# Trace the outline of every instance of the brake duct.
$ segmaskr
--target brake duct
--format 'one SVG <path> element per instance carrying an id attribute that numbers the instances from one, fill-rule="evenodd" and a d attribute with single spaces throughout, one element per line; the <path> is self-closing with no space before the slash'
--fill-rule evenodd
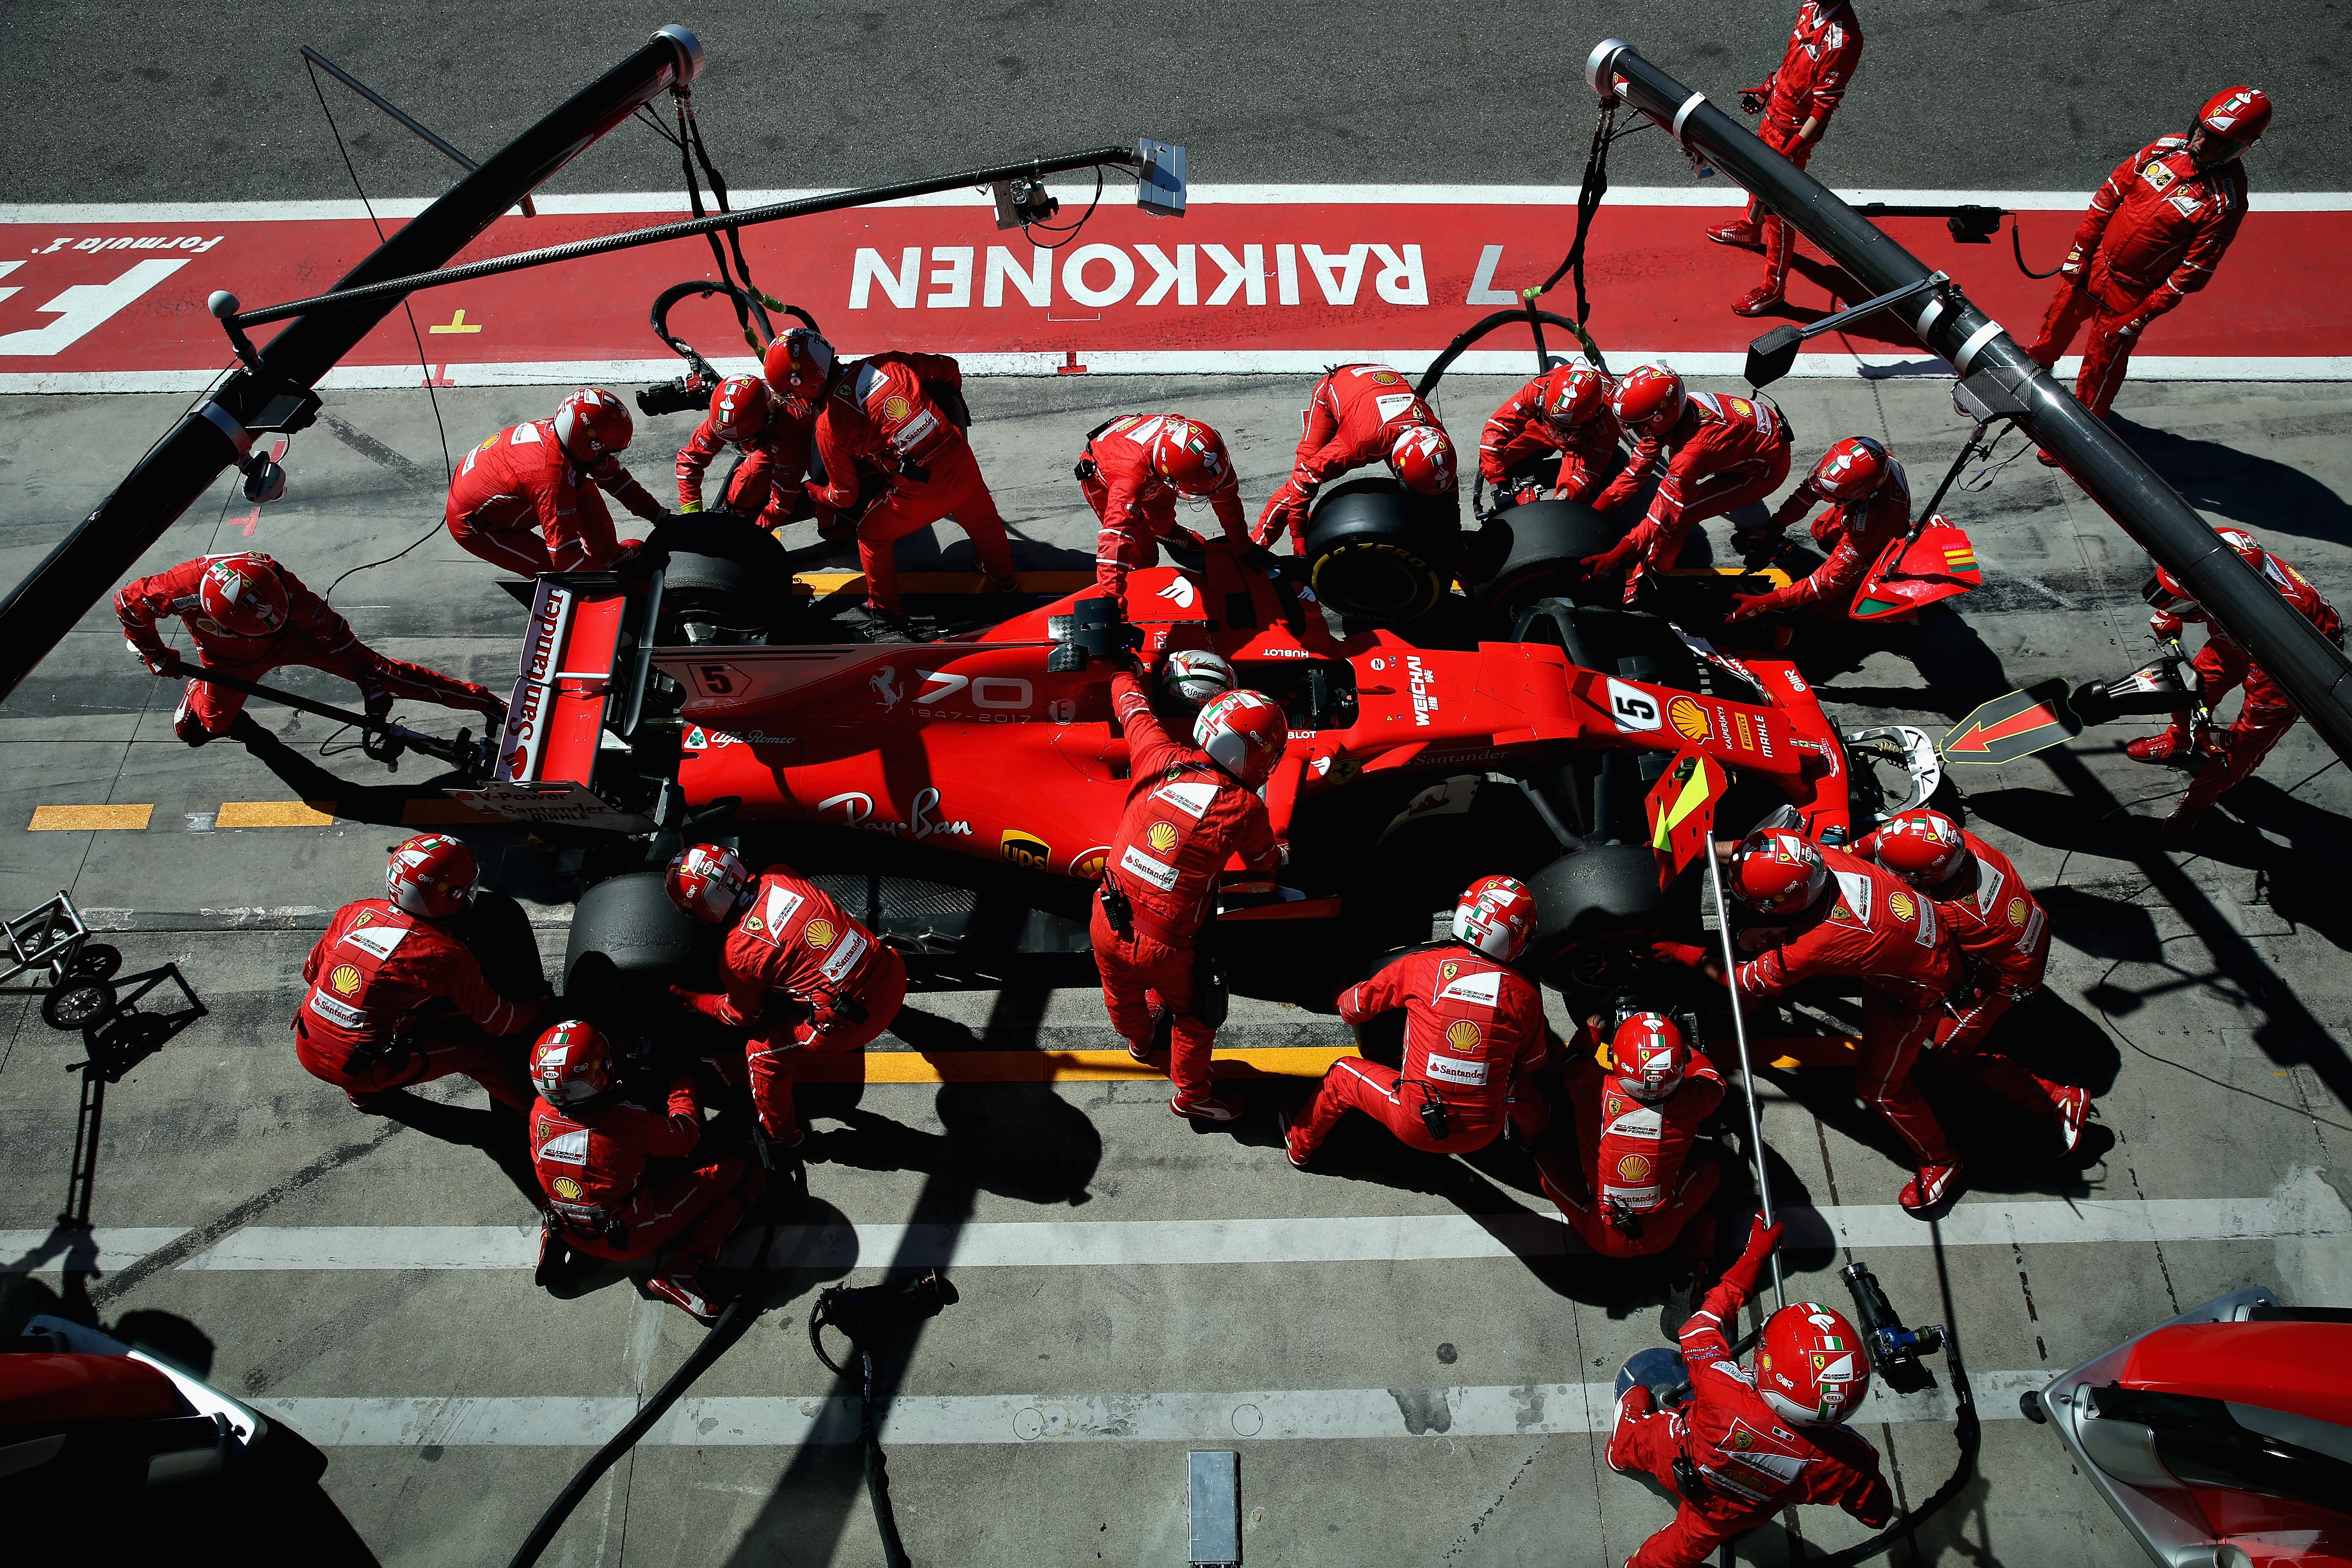
<path id="1" fill-rule="evenodd" d="M 1916 287 L 1922 291 L 1895 310 L 1920 342 L 1952 365 L 1959 379 L 1956 398 L 1979 424 L 2005 416 L 2021 425 L 2137 543 L 2181 582 L 2218 624 L 2244 644 L 2337 755 L 2352 759 L 2352 664 L 2245 563 L 2169 485 L 2026 353 L 2000 323 L 1969 302 L 1958 284 L 1934 281 L 1930 269 L 1849 205 L 1707 100 L 1648 61 L 1622 38 L 1599 43 L 1586 63 L 1586 80 L 1598 95 L 1622 101 L 1667 131 L 1693 161 L 1710 165 L 1763 201 L 1877 297 Z"/>

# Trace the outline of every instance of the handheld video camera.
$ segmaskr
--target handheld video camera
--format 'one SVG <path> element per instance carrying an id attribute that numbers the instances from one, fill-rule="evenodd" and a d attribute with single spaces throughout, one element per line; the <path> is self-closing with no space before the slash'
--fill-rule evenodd
<path id="1" fill-rule="evenodd" d="M 718 384 L 715 374 L 703 370 L 690 370 L 685 374 L 673 380 L 645 387 L 637 392 L 635 399 L 641 413 L 649 417 L 684 412 L 695 412 L 707 409 Z"/>
<path id="2" fill-rule="evenodd" d="M 1906 1328 L 1865 1263 L 1856 1260 L 1841 1271 L 1853 1300 L 1856 1319 L 1863 1333 L 1873 1366 L 1894 1392 L 1907 1394 L 1935 1388 L 1935 1376 L 1920 1359 L 1946 1349 L 1948 1331 L 1943 1325 Z"/>
<path id="3" fill-rule="evenodd" d="M 835 1327 L 861 1349 L 886 1335 L 935 1317 L 960 1300 L 960 1292 L 940 1270 L 933 1268 L 897 1285 L 863 1288 L 831 1287 L 820 1293 L 812 1310 L 808 1331 L 814 1351 L 827 1368 L 840 1374 L 844 1369 L 828 1354 L 822 1339 L 823 1328 Z"/>

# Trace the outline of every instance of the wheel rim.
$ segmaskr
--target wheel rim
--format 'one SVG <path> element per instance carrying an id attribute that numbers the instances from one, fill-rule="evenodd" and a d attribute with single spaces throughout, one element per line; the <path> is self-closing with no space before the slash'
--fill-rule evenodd
<path id="1" fill-rule="evenodd" d="M 1425 563 L 1390 545 L 1371 543 L 1340 547 L 1326 554 L 1317 564 L 1311 580 L 1317 593 L 1347 613 L 1366 617 L 1412 616 L 1427 606 L 1433 575 Z"/>
<path id="2" fill-rule="evenodd" d="M 103 991 L 95 985 L 72 987 L 54 994 L 57 999 L 53 1009 L 58 1020 L 68 1025 L 80 1025 L 98 1016 L 105 1007 L 107 999 Z"/>

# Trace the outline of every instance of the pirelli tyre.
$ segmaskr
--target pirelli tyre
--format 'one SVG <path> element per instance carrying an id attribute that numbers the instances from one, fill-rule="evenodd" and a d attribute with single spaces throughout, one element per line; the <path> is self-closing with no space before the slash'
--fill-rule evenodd
<path id="1" fill-rule="evenodd" d="M 1487 531 L 1502 531 L 1507 536 L 1499 551 L 1499 562 L 1489 575 L 1471 586 L 1472 596 L 1478 610 L 1489 619 L 1508 625 L 1539 600 L 1558 596 L 1580 605 L 1615 601 L 1622 592 L 1619 584 L 1588 584 L 1580 564 L 1585 559 L 1616 545 L 1624 530 L 1580 502 L 1546 499 L 1506 509 L 1488 521 Z"/>
<path id="2" fill-rule="evenodd" d="M 1524 963 L 1545 983 L 1562 992 L 1606 989 L 1624 975 L 1633 956 L 1672 926 L 1677 908 L 1670 892 L 1660 888 L 1655 859 L 1647 846 L 1618 843 L 1592 846 L 1554 860 L 1536 872 L 1528 884 L 1538 904 L 1538 921 Z"/>
<path id="3" fill-rule="evenodd" d="M 1460 546 L 1458 521 L 1449 499 L 1415 497 L 1391 478 L 1354 479 L 1327 491 L 1318 500 L 1306 531 L 1304 551 L 1309 580 L 1317 596 L 1358 626 L 1388 626 L 1407 623 L 1427 613 L 1448 592 Z"/>
<path id="4" fill-rule="evenodd" d="M 563 987 L 566 996 L 592 994 L 624 980 L 669 980 L 688 973 L 707 952 L 709 931 L 674 905 L 667 894 L 664 872 L 644 871 L 614 877 L 591 886 L 577 901 L 567 944 Z"/>
<path id="5" fill-rule="evenodd" d="M 651 541 L 663 553 L 664 585 L 658 637 L 667 646 L 716 640 L 764 628 L 791 600 L 792 574 L 785 547 L 769 531 L 732 516 L 703 516 L 695 513 L 665 523 Z"/>

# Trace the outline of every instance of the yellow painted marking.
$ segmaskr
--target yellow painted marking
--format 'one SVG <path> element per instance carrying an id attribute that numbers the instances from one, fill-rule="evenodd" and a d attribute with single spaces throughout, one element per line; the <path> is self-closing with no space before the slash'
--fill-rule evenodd
<path id="1" fill-rule="evenodd" d="M 144 830 L 148 826 L 154 807 L 151 805 L 44 805 L 36 808 L 27 829 L 33 831 L 103 830 Z"/>
<path id="2" fill-rule="evenodd" d="M 456 310 L 450 323 L 431 325 L 427 331 L 432 334 L 466 334 L 481 332 L 484 329 L 481 325 L 466 323 L 464 310 Z"/>
<path id="3" fill-rule="evenodd" d="M 216 828 L 327 826 L 334 824 L 333 801 L 225 802 L 216 816 Z"/>
<path id="4" fill-rule="evenodd" d="M 990 591 L 985 577 L 977 574 L 949 573 L 906 573 L 898 577 L 902 595 L 975 595 Z M 1059 596 L 1092 586 L 1097 578 L 1090 573 L 1059 571 L 1015 573 L 1020 593 Z M 855 572 L 803 572 L 795 574 L 796 590 L 821 598 L 864 591 L 864 575 Z"/>
<path id="5" fill-rule="evenodd" d="M 1783 1070 L 1810 1067 L 1853 1067 L 1856 1063 L 1860 1040 L 1855 1037 L 1784 1037 L 1750 1039 L 1750 1049 L 1761 1065 Z M 1721 1071 L 1737 1067 L 1737 1044 L 1727 1038 L 1711 1043 L 1707 1052 Z M 1593 1056 L 1604 1071 L 1611 1067 L 1609 1041 L 1599 1040 Z"/>
<path id="6" fill-rule="evenodd" d="M 1760 576 L 1776 587 L 1787 586 L 1790 581 L 1789 574 L 1778 565 L 1768 565 L 1752 571 L 1743 566 L 1722 566 L 1684 568 L 1675 567 L 1666 569 L 1665 575 Z"/>
<path id="7" fill-rule="evenodd" d="M 950 1082 L 1014 1082 L 1166 1080 L 1166 1071 L 1139 1065 L 1123 1050 L 1053 1052 L 992 1051 L 943 1052 L 930 1055 L 911 1051 L 877 1051 L 848 1056 L 817 1056 L 795 1070 L 800 1081 L 929 1084 Z M 1220 1079 L 1263 1077 L 1318 1078 L 1337 1059 L 1354 1053 L 1343 1047 L 1222 1049 L 1213 1058 L 1213 1074 Z"/>

